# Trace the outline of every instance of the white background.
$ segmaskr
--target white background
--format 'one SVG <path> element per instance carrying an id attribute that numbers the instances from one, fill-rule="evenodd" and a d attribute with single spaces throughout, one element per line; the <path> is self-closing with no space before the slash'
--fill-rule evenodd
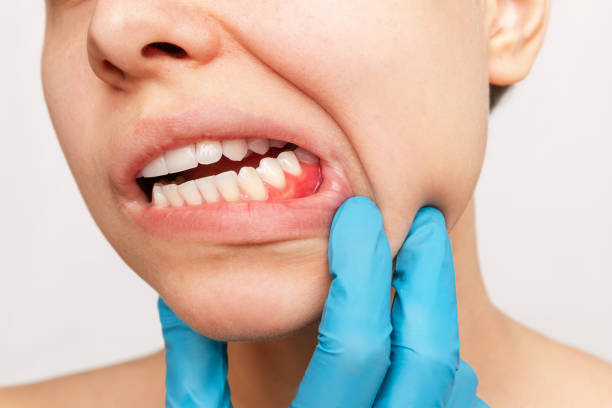
<path id="1" fill-rule="evenodd" d="M 612 2 L 555 0 L 550 27 L 542 53 L 528 79 L 512 91 L 492 120 L 487 157 L 477 194 L 478 226 L 482 265 L 488 289 L 495 304 L 520 321 L 556 339 L 612 360 L 612 118 L 612 58 L 610 53 Z M 104 239 L 87 212 L 56 141 L 44 106 L 39 77 L 39 57 L 44 26 L 43 1 L 4 1 L 0 3 L 0 37 L 2 41 L 0 112 L 2 184 L 0 188 L 0 252 L 3 265 L 0 274 L 0 384 L 23 382 L 120 361 L 162 347 L 153 291 L 125 266 Z"/>

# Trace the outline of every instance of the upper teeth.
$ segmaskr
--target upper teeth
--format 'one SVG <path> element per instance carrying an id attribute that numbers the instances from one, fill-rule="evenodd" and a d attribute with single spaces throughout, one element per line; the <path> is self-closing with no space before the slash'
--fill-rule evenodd
<path id="1" fill-rule="evenodd" d="M 214 163 L 220 160 L 223 152 L 221 143 L 218 141 L 203 141 L 196 144 L 196 157 L 198 162 L 205 165 Z"/>
<path id="2" fill-rule="evenodd" d="M 222 147 L 223 155 L 233 161 L 240 161 L 245 158 L 248 152 L 248 148 L 246 140 L 242 139 L 230 139 L 222 142 Z"/>
<path id="3" fill-rule="evenodd" d="M 252 138 L 247 141 L 247 145 L 250 150 L 258 154 L 262 155 L 266 153 L 269 149 L 270 145 L 270 143 L 269 139 L 263 138 Z"/>
<path id="4" fill-rule="evenodd" d="M 240 161 L 246 157 L 250 150 L 258 154 L 263 155 L 268 151 L 270 147 L 284 147 L 286 142 L 275 140 L 260 138 L 254 138 L 249 140 L 241 139 L 229 139 L 221 142 L 212 140 L 202 141 L 198 143 L 168 151 L 159 156 L 147 164 L 142 170 L 139 175 L 145 177 L 156 177 L 172 173 L 180 172 L 186 170 L 197 167 L 198 163 L 206 165 L 218 162 L 223 155 L 231 160 L 236 161 Z"/>
<path id="5" fill-rule="evenodd" d="M 172 150 L 169 151 L 164 154 L 166 166 L 168 173 L 175 173 L 194 168 L 198 166 L 198 162 L 196 159 L 196 157 L 194 145 L 187 146 Z"/>

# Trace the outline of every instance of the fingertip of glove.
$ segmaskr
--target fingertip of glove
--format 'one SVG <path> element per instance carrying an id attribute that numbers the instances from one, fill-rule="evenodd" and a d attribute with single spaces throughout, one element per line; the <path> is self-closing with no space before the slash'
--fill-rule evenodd
<path id="1" fill-rule="evenodd" d="M 412 230 L 416 229 L 424 225 L 429 225 L 436 226 L 445 230 L 446 230 L 446 222 L 444 216 L 441 211 L 435 208 L 430 206 L 426 206 L 421 208 L 417 213 L 414 219 L 412 226 Z"/>
<path id="2" fill-rule="evenodd" d="M 368 221 L 372 226 L 382 228 L 383 225 L 382 216 L 377 206 L 370 198 L 361 196 L 356 196 L 348 199 L 340 206 L 335 215 L 331 227 L 332 233 L 340 225 L 354 225 L 358 223 L 363 223 L 363 221 Z"/>
<path id="3" fill-rule="evenodd" d="M 386 257 L 391 258 L 390 248 L 384 228 L 382 215 L 374 202 L 367 197 L 353 197 L 343 203 L 335 215 L 330 232 L 328 254 L 330 266 L 330 273 L 334 276 L 345 270 L 351 270 L 350 262 L 365 263 L 371 262 L 370 257 L 374 257 L 380 261 Z"/>
<path id="4" fill-rule="evenodd" d="M 479 381 L 475 371 L 474 370 L 469 363 L 462 359 L 459 360 L 459 361 L 457 374 L 458 373 L 464 375 L 465 377 L 470 379 L 477 387 Z"/>
<path id="5" fill-rule="evenodd" d="M 437 255 L 442 256 L 446 253 L 450 245 L 450 238 L 447 232 L 445 219 L 442 213 L 436 208 L 427 206 L 420 209 L 417 213 L 413 221 L 409 232 L 398 253 L 397 261 L 400 266 L 407 262 L 412 262 L 412 258 L 415 253 L 419 253 L 423 256 L 430 258 Z"/>

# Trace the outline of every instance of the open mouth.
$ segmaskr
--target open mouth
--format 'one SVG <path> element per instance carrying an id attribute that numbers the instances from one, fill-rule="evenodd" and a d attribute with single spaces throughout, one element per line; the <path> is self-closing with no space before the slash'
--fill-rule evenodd
<path id="1" fill-rule="evenodd" d="M 259 244 L 326 236 L 335 210 L 353 193 L 340 160 L 341 155 L 323 128 L 296 120 L 283 122 L 244 110 L 203 102 L 179 112 L 139 118 L 128 126 L 113 146 L 108 170 L 111 183 L 119 201 L 121 210 L 147 234 L 169 240 L 183 239 L 225 245 Z"/>
<path id="2" fill-rule="evenodd" d="M 256 137 L 215 140 L 207 139 L 165 152 L 149 162 L 138 174 L 136 181 L 153 206 L 159 208 L 176 208 L 186 206 L 196 206 L 224 202 L 261 201 L 274 201 L 307 197 L 317 192 L 323 180 L 318 157 L 307 150 L 294 144 L 274 139 Z"/>

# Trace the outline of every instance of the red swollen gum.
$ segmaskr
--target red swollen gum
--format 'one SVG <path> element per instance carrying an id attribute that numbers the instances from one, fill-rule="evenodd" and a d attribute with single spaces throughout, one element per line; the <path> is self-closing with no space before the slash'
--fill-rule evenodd
<path id="1" fill-rule="evenodd" d="M 279 200 L 305 197 L 314 194 L 318 189 L 322 181 L 321 167 L 318 162 L 309 164 L 300 162 L 302 172 L 298 177 L 285 172 L 286 184 L 285 188 L 281 190 L 266 184 L 268 192 L 268 200 Z"/>

